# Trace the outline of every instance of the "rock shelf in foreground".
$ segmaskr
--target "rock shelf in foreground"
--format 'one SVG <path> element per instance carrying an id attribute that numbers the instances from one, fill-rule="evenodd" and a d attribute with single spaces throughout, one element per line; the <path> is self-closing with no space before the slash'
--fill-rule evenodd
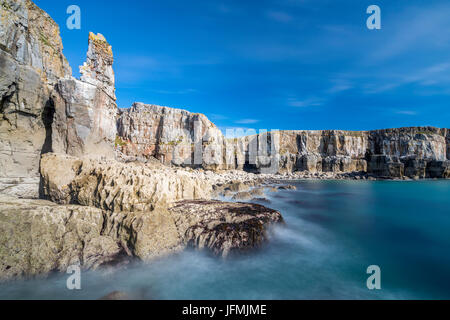
<path id="1" fill-rule="evenodd" d="M 201 249 L 206 248 L 210 249 L 215 255 L 221 255 L 225 257 L 232 253 L 243 252 L 259 247 L 268 239 L 269 226 L 284 222 L 280 213 L 276 211 L 257 204 L 231 203 L 216 201 L 181 201 L 169 209 L 175 216 L 176 225 L 184 236 L 184 241 L 187 246 Z"/>
<path id="2" fill-rule="evenodd" d="M 217 255 L 225 257 L 234 252 L 248 251 L 258 247 L 268 240 L 268 230 L 271 225 L 284 222 L 280 212 L 255 204 L 229 203 L 217 201 L 195 200 L 178 202 L 168 209 L 164 208 L 146 212 L 126 212 L 114 213 L 96 208 L 73 205 L 60 205 L 44 200 L 27 200 L 6 196 L 0 196 L 0 281 L 45 275 L 51 272 L 65 272 L 70 265 L 80 265 L 82 269 L 97 269 L 102 266 L 122 262 L 126 256 L 147 262 L 181 251 L 188 246 L 208 250 Z"/>

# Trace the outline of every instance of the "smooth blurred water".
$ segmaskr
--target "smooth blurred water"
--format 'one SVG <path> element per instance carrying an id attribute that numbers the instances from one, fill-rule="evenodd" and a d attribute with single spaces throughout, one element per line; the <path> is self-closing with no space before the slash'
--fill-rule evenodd
<path id="1" fill-rule="evenodd" d="M 391 182 L 345 181 L 309 181 L 295 183 L 298 191 L 283 191 L 269 194 L 272 202 L 269 206 L 283 213 L 287 226 L 275 228 L 270 244 L 255 253 L 226 260 L 219 259 L 200 252 L 190 251 L 158 261 L 150 265 L 136 264 L 115 272 L 88 272 L 82 274 L 82 291 L 70 291 L 65 288 L 68 275 L 57 275 L 48 279 L 9 283 L 0 287 L 0 299 L 97 299 L 113 291 L 123 291 L 135 298 L 152 299 L 450 299 L 450 181 Z M 366 288 L 366 268 L 371 265 L 378 265 L 381 269 L 381 290 L 371 291 Z"/>

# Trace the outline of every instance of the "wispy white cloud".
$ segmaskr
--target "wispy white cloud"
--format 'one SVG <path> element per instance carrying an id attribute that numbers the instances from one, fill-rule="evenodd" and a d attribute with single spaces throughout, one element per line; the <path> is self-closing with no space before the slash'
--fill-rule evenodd
<path id="1" fill-rule="evenodd" d="M 289 97 L 288 100 L 287 104 L 292 107 L 301 108 L 311 107 L 315 107 L 320 106 L 324 104 L 324 99 L 314 98 L 309 98 L 302 100 L 298 99 L 294 97 Z"/>
<path id="2" fill-rule="evenodd" d="M 410 6 L 405 11 L 395 14 L 396 20 L 391 19 L 389 26 L 384 27 L 389 28 L 390 32 L 385 34 L 385 40 L 383 46 L 373 48 L 372 53 L 369 57 L 368 63 L 394 58 L 406 52 L 412 52 L 416 49 L 427 47 L 440 47 L 444 45 L 449 45 L 448 40 L 450 37 L 450 21 L 449 17 L 450 7 L 448 4 L 428 7 L 420 7 Z"/>
<path id="3" fill-rule="evenodd" d="M 220 114 L 208 114 L 208 116 L 210 119 L 215 121 L 226 120 L 228 119 L 228 117 Z"/>
<path id="4" fill-rule="evenodd" d="M 355 86 L 349 80 L 343 79 L 335 79 L 331 81 L 332 83 L 332 87 L 326 92 L 330 94 L 335 94 L 352 89 Z"/>
<path id="5" fill-rule="evenodd" d="M 395 89 L 402 86 L 412 84 L 425 87 L 437 85 L 450 85 L 450 62 L 442 62 L 417 70 L 410 70 L 400 73 L 383 73 L 375 76 L 373 81 L 365 86 L 364 92 L 369 94 L 380 93 Z"/>
<path id="6" fill-rule="evenodd" d="M 236 124 L 254 124 L 259 122 L 259 120 L 255 119 L 243 119 L 241 120 L 235 121 Z"/>

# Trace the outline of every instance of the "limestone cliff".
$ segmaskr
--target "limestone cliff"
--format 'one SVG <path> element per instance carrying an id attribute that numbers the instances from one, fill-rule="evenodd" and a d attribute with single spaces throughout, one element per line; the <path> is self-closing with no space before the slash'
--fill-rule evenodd
<path id="1" fill-rule="evenodd" d="M 116 135 L 116 120 L 118 109 L 116 103 L 114 80 L 114 74 L 112 68 L 113 59 L 111 47 L 101 34 L 95 35 L 90 32 L 87 60 L 80 69 L 81 75 L 81 80 L 70 78 L 59 79 L 52 96 L 54 108 L 54 117 L 52 125 L 51 151 L 58 152 L 80 157 L 101 157 L 114 158 L 113 146 Z"/>
<path id="2" fill-rule="evenodd" d="M 0 281 L 46 274 L 55 271 L 66 272 L 68 267 L 74 265 L 80 265 L 85 269 L 98 267 L 103 264 L 116 260 L 121 253 L 121 248 L 113 237 L 104 234 L 105 217 L 101 209 L 90 208 L 73 205 L 61 206 L 51 202 L 42 200 L 26 200 L 0 195 Z"/>
<path id="3" fill-rule="evenodd" d="M 192 113 L 184 110 L 139 103 L 135 103 L 130 109 L 123 110 L 118 119 L 118 136 L 116 145 L 125 155 L 145 159 L 153 156 L 166 164 L 184 165 L 193 167 L 214 168 L 222 163 L 222 152 L 223 136 L 220 130 L 202 114 Z"/>
<path id="4" fill-rule="evenodd" d="M 115 146 L 124 153 L 137 159 L 156 157 L 166 164 L 199 167 L 215 170 L 237 169 L 260 173 L 277 173 L 301 171 L 316 172 L 358 172 L 364 174 L 370 174 L 376 177 L 400 178 L 406 176 L 412 178 L 446 178 L 450 177 L 449 130 L 430 127 L 419 127 L 366 131 L 344 131 L 340 130 L 310 131 L 284 131 L 262 134 L 235 139 L 226 139 L 222 134 L 206 117 L 181 110 L 150 105 L 136 104 L 130 109 L 122 111 L 118 121 L 118 135 Z"/>
<path id="5" fill-rule="evenodd" d="M 29 0 L 1 0 L 0 7 L 0 192 L 13 195 L 31 197 L 38 197 L 39 185 L 39 162 L 41 154 L 51 151 L 67 153 L 78 156 L 113 156 L 113 145 L 116 134 L 116 109 L 114 89 L 114 74 L 112 70 L 112 51 L 103 36 L 90 34 L 87 60 L 82 69 L 82 80 L 72 79 L 70 66 L 62 52 L 63 48 L 58 26 L 48 15 Z"/>
<path id="6" fill-rule="evenodd" d="M 0 5 L 0 190 L 4 193 L 38 196 L 39 171 L 38 169 L 40 156 L 48 141 L 48 132 L 51 125 L 52 104 L 50 96 L 52 88 L 59 78 L 69 76 L 72 72 L 62 52 L 63 48 L 57 24 L 45 13 L 28 0 L 1 0 Z"/>

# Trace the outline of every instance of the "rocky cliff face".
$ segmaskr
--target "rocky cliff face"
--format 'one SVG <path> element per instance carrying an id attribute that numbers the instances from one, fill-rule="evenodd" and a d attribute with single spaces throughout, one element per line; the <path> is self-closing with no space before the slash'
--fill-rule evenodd
<path id="1" fill-rule="evenodd" d="M 429 127 L 414 127 L 410 128 L 391 129 L 362 132 L 338 131 L 297 131 L 280 133 L 280 153 L 281 159 L 279 167 L 279 171 L 342 172 L 365 172 L 380 177 L 391 177 L 400 178 L 404 176 L 412 178 L 416 177 L 423 178 L 447 178 L 449 165 L 447 161 L 448 139 L 448 130 Z"/>
<path id="2" fill-rule="evenodd" d="M 35 6 L 32 2 L 25 0 L 2 0 L 0 4 L 0 154 L 0 189 L 3 193 L 16 194 L 38 195 L 39 173 L 38 167 L 41 153 L 47 143 L 52 111 L 51 93 L 54 85 L 60 77 L 69 76 L 71 72 L 70 68 L 62 53 L 62 45 L 57 24 L 44 12 Z"/>
<path id="3" fill-rule="evenodd" d="M 276 157 L 271 161 L 276 163 L 271 167 L 276 172 L 285 172 L 306 171 L 314 173 L 321 172 L 346 173 L 351 172 L 359 172 L 363 174 L 370 174 L 376 177 L 395 178 L 407 177 L 412 178 L 448 178 L 450 165 L 448 158 L 448 129 L 442 129 L 431 127 L 414 127 L 406 128 L 356 132 L 335 130 L 331 131 L 283 131 L 276 133 L 278 144 L 274 144 Z M 256 163 L 248 167 L 257 173 L 262 167 Z M 258 136 L 258 149 L 260 144 L 259 140 L 267 140 Z"/>
<path id="4" fill-rule="evenodd" d="M 114 74 L 112 68 L 113 59 L 111 47 L 101 34 L 95 35 L 90 32 L 87 60 L 80 69 L 81 75 L 81 80 L 70 78 L 59 79 L 52 96 L 52 100 L 54 108 L 54 115 L 52 125 L 51 151 L 82 157 L 101 157 L 114 158 L 113 146 L 116 135 L 116 120 L 118 109 L 116 103 L 114 80 Z"/>
<path id="5" fill-rule="evenodd" d="M 214 168 L 222 163 L 222 154 L 223 136 L 220 130 L 202 114 L 196 114 L 183 110 L 139 103 L 135 103 L 130 109 L 123 110 L 117 121 L 118 133 L 116 145 L 125 155 L 145 159 L 153 156 L 166 164 L 182 165 L 195 167 Z"/>
<path id="6" fill-rule="evenodd" d="M 55 271 L 65 272 L 70 265 L 79 265 L 86 269 L 94 269 L 104 264 L 118 259 L 122 250 L 118 243 L 110 236 L 104 233 L 105 217 L 101 209 L 71 205 L 61 206 L 48 201 L 38 200 L 26 200 L 0 195 L 0 281 L 4 280 L 41 275 Z"/>
<path id="7" fill-rule="evenodd" d="M 39 185 L 39 162 L 41 154 L 51 151 L 67 153 L 74 155 L 112 156 L 114 139 L 116 135 L 116 118 L 117 108 L 115 104 L 114 85 L 114 75 L 112 71 L 112 49 L 101 35 L 90 35 L 87 61 L 82 68 L 82 81 L 71 78 L 71 70 L 67 61 L 62 52 L 63 48 L 57 24 L 43 11 L 28 0 L 1 0 L 0 6 L 0 192 L 14 195 L 32 197 L 38 197 Z"/>
<path id="8" fill-rule="evenodd" d="M 215 170 L 244 170 L 259 173 L 277 173 L 303 171 L 314 173 L 328 172 L 339 173 L 357 172 L 378 177 L 399 178 L 405 177 L 416 178 L 449 178 L 449 130 L 430 127 L 419 127 L 356 132 L 339 130 L 319 131 L 282 131 L 274 133 L 267 133 L 235 139 L 226 139 L 218 129 L 204 116 L 177 109 L 148 105 L 136 104 L 130 109 L 124 110 L 118 121 L 118 134 L 116 145 L 124 154 L 140 159 L 156 157 L 166 164 L 200 167 Z"/>
<path id="9" fill-rule="evenodd" d="M 0 192 L 12 195 L 31 197 L 39 197 L 39 161 L 42 154 L 53 152 L 79 157 L 113 159 L 115 155 L 114 145 L 126 159 L 147 160 L 154 157 L 164 164 L 216 170 L 243 170 L 262 173 L 305 171 L 314 172 L 360 172 L 389 177 L 449 177 L 450 134 L 448 129 L 426 128 L 409 128 L 363 132 L 333 131 L 284 131 L 277 134 L 263 134 L 237 139 L 226 139 L 217 127 L 203 115 L 176 109 L 136 103 L 130 109 L 119 111 L 116 104 L 112 48 L 102 35 L 89 33 L 87 60 L 80 68 L 81 76 L 80 81 L 72 77 L 70 68 L 62 52 L 63 48 L 57 24 L 45 13 L 28 0 L 1 0 L 0 12 Z"/>

